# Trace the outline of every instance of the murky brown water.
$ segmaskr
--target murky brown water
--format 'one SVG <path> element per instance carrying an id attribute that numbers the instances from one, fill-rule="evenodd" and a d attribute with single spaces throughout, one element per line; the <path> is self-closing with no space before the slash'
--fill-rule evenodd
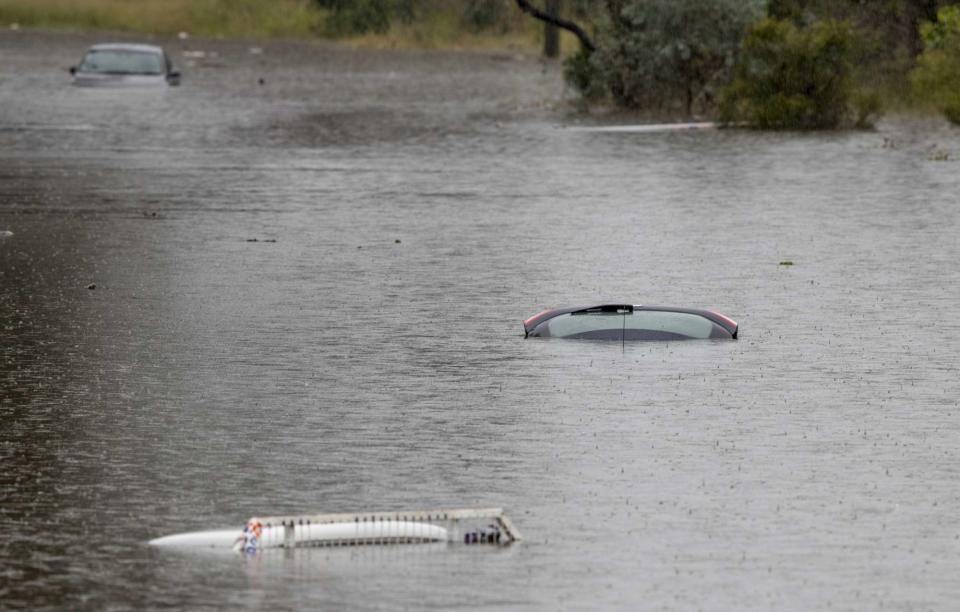
<path id="1" fill-rule="evenodd" d="M 564 130 L 571 119 L 551 108 L 562 92 L 557 68 L 507 56 L 353 51 L 324 46 L 264 44 L 175 42 L 168 49 L 218 52 L 185 69 L 184 86 L 164 92 L 74 90 L 64 71 L 94 39 L 82 36 L 0 33 L 0 233 L 0 311 L 0 600 L 6 608 L 63 609 L 183 608 L 878 609 L 947 609 L 960 599 L 960 382 L 959 132 L 938 121 L 888 121 L 875 132 L 801 135 L 728 132 L 596 134 Z M 241 524 L 251 515 L 441 506 L 503 506 L 528 539 L 512 549 L 441 548 L 306 550 L 251 559 L 167 554 L 147 548 L 146 539 L 180 531 Z M 520 320 L 544 307 L 610 300 L 717 308 L 742 323 L 739 342 L 616 345 L 522 340 Z"/>

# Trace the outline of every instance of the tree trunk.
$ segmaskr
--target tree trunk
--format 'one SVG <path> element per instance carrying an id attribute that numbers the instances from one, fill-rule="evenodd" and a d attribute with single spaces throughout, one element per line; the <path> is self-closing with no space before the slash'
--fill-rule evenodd
<path id="1" fill-rule="evenodd" d="M 544 55 L 549 58 L 555 58 L 559 56 L 560 48 L 559 30 L 555 23 L 544 21 Z M 561 10 L 561 0 L 545 0 L 545 13 L 554 19 L 559 18 Z"/>
<path id="2" fill-rule="evenodd" d="M 596 48 L 593 42 L 582 28 L 577 24 L 567 20 L 552 16 L 545 12 L 531 5 L 529 0 L 516 0 L 517 4 L 521 11 L 530 15 L 542 21 L 553 24 L 560 28 L 568 30 L 578 37 L 584 49 L 587 53 L 592 53 Z"/>

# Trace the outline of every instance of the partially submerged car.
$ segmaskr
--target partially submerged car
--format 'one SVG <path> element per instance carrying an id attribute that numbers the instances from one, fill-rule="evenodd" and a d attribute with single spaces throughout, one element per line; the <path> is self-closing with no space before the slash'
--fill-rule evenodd
<path id="1" fill-rule="evenodd" d="M 170 59 L 161 47 L 149 45 L 114 43 L 95 45 L 89 48 L 79 65 L 69 68 L 74 78 L 73 83 L 78 86 L 122 86 L 179 85 L 181 74 L 174 68 Z"/>
<path id="2" fill-rule="evenodd" d="M 525 320 L 523 324 L 526 337 L 609 340 L 618 341 L 665 341 L 699 339 L 737 339 L 738 324 L 729 317 L 707 310 L 653 306 L 607 304 L 587 307 L 574 307 L 546 310 Z"/>

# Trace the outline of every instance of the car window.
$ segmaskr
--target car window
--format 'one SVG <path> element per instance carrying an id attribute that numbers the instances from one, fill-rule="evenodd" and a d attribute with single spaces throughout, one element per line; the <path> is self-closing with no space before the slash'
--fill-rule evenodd
<path id="1" fill-rule="evenodd" d="M 159 75 L 164 73 L 164 63 L 162 58 L 159 54 L 147 52 L 120 50 L 92 50 L 85 56 L 79 70 L 85 72 Z"/>
<path id="2" fill-rule="evenodd" d="M 604 339 L 610 336 L 619 339 L 622 333 L 624 320 L 622 313 L 610 312 L 612 313 L 575 313 L 560 315 L 550 319 L 537 327 L 538 335 L 565 338 L 593 338 Z"/>
<path id="3" fill-rule="evenodd" d="M 702 316 L 690 313 L 650 310 L 637 310 L 626 315 L 624 325 L 626 339 L 708 339 L 714 334 L 715 323 Z"/>
<path id="4" fill-rule="evenodd" d="M 532 336 L 582 339 L 625 340 L 673 340 L 704 339 L 727 336 L 721 328 L 705 317 L 696 314 L 668 311 L 646 310 L 636 310 L 632 312 L 582 312 L 559 315 L 540 324 L 532 332 Z"/>

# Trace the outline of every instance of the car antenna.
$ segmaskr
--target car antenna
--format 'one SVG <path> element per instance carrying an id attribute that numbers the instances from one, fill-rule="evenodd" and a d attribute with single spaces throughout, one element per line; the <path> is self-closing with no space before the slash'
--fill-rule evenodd
<path id="1" fill-rule="evenodd" d="M 625 353 L 625 324 L 627 311 L 628 310 L 624 309 L 622 321 L 621 343 L 622 345 L 622 353 Z"/>

